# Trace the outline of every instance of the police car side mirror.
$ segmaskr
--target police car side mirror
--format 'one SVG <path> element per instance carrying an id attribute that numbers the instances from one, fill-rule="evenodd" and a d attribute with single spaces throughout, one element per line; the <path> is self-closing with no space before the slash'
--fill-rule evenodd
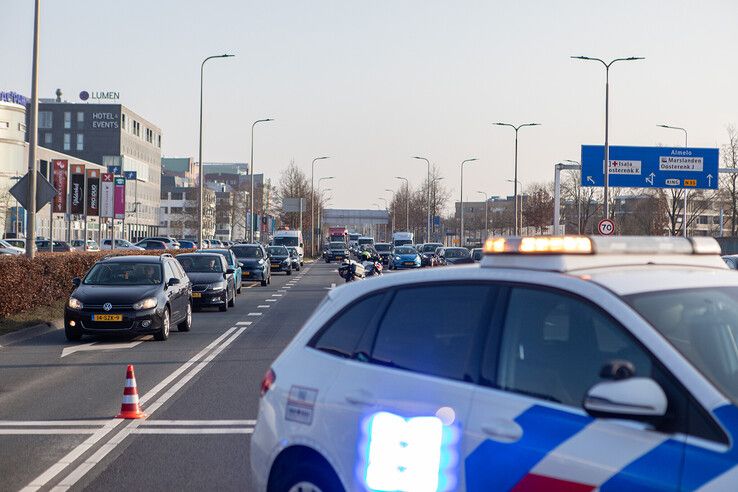
<path id="1" fill-rule="evenodd" d="M 652 422 L 657 421 L 666 415 L 668 401 L 662 388 L 653 379 L 640 377 L 632 377 L 625 379 L 606 381 L 595 384 L 586 394 L 583 406 L 587 413 L 596 418 L 613 418 Z"/>

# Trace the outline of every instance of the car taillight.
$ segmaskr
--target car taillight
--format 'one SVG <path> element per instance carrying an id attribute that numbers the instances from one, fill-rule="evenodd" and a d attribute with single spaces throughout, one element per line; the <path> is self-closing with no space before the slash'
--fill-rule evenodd
<path id="1" fill-rule="evenodd" d="M 269 390 L 272 386 L 276 380 L 276 376 L 273 370 L 270 368 L 266 373 L 261 383 L 260 396 L 263 397 Z"/>

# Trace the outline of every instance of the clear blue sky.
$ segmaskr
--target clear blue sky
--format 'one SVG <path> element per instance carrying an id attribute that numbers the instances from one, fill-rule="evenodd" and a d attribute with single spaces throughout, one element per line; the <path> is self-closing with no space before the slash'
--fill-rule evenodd
<path id="1" fill-rule="evenodd" d="M 248 161 L 250 122 L 261 117 L 275 117 L 277 122 L 257 127 L 255 168 L 276 180 L 292 158 L 307 171 L 312 157 L 326 153 L 334 158 L 319 164 L 317 176 L 335 175 L 333 207 L 372 207 L 385 188 L 400 186 L 393 176 L 401 173 L 417 185 L 424 178 L 425 164 L 408 158 L 413 155 L 427 156 L 443 170 L 446 185 L 458 193 L 459 162 L 468 156 L 481 158 L 466 169 L 468 199 L 477 199 L 476 189 L 499 195 L 511 193 L 513 138 L 511 129 L 491 127 L 493 121 L 538 121 L 544 126 L 520 131 L 520 177 L 524 184 L 553 180 L 553 164 L 560 159 L 578 159 L 580 144 L 602 142 L 604 109 L 604 70 L 595 63 L 569 60 L 575 54 L 608 57 L 639 55 L 648 59 L 614 66 L 611 73 L 611 142 L 623 145 L 682 145 L 682 134 L 657 128 L 658 122 L 688 127 L 692 146 L 716 146 L 725 141 L 725 125 L 738 122 L 738 68 L 736 64 L 738 4 L 735 0 L 516 1 L 468 0 L 336 1 L 156 0 L 45 0 L 43 4 L 40 88 L 42 96 L 51 98 L 57 86 L 73 101 L 81 90 L 120 90 L 123 103 L 159 125 L 164 131 L 163 149 L 165 156 L 197 155 L 198 68 L 202 57 L 223 52 L 236 53 L 236 59 L 210 61 L 206 71 L 205 161 Z M 33 0 L 4 0 L 0 22 L 0 89 L 29 94 Z"/>

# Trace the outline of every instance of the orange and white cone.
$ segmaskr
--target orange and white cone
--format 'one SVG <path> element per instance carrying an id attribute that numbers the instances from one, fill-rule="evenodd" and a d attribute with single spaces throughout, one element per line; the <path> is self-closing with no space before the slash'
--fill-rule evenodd
<path id="1" fill-rule="evenodd" d="M 125 386 L 124 388 L 123 399 L 120 412 L 115 418 L 130 419 L 138 419 L 145 418 L 146 414 L 142 412 L 139 405 L 139 401 L 133 365 L 128 364 L 127 369 Z"/>

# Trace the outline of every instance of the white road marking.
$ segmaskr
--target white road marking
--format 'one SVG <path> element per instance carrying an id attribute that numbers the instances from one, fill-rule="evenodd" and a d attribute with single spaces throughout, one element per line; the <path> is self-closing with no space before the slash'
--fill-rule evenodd
<path id="1" fill-rule="evenodd" d="M 265 308 L 270 308 L 270 305 L 259 305 L 256 307 L 260 309 Z"/>
<path id="2" fill-rule="evenodd" d="M 0 429 L 0 435 L 47 435 L 92 434 L 98 431 L 95 429 L 79 429 L 61 428 L 57 429 L 53 428 L 36 428 L 34 429 Z"/>
<path id="3" fill-rule="evenodd" d="M 243 326 L 243 325 L 247 326 L 252 324 L 252 322 L 250 321 L 240 321 L 236 323 L 236 325 Z"/>
<path id="4" fill-rule="evenodd" d="M 256 420 L 145 420 L 139 425 L 144 426 L 223 426 L 252 426 L 256 424 Z"/>
<path id="5" fill-rule="evenodd" d="M 60 358 L 70 355 L 77 352 L 87 351 L 108 350 L 114 350 L 129 349 L 138 345 L 145 340 L 141 339 L 130 342 L 120 343 L 90 342 L 90 343 L 74 345 L 63 348 Z"/>
<path id="6" fill-rule="evenodd" d="M 68 467 L 83 454 L 105 437 L 112 430 L 126 422 L 126 420 L 120 419 L 111 419 L 100 429 L 99 429 L 87 439 L 72 450 L 22 489 L 22 491 L 35 491 L 46 485 L 56 476 Z M 139 400 L 141 405 L 152 398 L 195 363 L 232 333 L 236 328 L 231 328 L 221 335 L 188 361 L 182 365 L 143 396 Z"/>
<path id="7" fill-rule="evenodd" d="M 221 428 L 135 428 L 130 431 L 131 434 L 177 434 L 181 435 L 222 434 L 251 434 L 255 431 L 253 427 L 232 428 L 228 427 Z"/>
<path id="8" fill-rule="evenodd" d="M 111 420 L 106 419 L 104 420 L 74 420 L 40 421 L 0 421 L 0 427 L 37 427 L 72 426 L 103 426 Z"/>
<path id="9" fill-rule="evenodd" d="M 264 302 L 277 302 L 277 299 L 265 299 Z"/>
<path id="10" fill-rule="evenodd" d="M 263 314 L 260 312 L 252 312 L 248 313 L 248 316 L 260 316 Z"/>
<path id="11" fill-rule="evenodd" d="M 137 429 L 141 422 L 140 420 L 132 420 L 106 443 L 101 446 L 98 450 L 60 482 L 53 490 L 65 491 L 72 487 L 103 459 L 106 455 L 116 448 L 126 437 Z M 144 410 L 150 415 L 152 414 L 173 396 L 192 378 L 211 362 L 227 347 L 247 329 L 243 327 L 217 347 L 202 361 L 195 366 L 195 368 L 184 376 L 151 405 Z"/>
<path id="12" fill-rule="evenodd" d="M 282 294 L 273 294 L 272 297 L 281 297 L 284 295 Z"/>

